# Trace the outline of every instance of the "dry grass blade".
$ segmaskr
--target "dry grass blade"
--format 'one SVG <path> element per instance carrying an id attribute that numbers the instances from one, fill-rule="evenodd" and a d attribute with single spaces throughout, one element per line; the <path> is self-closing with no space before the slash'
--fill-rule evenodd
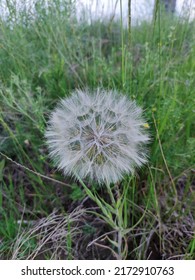
<path id="1" fill-rule="evenodd" d="M 55 258 L 61 253 L 68 255 L 68 242 L 67 240 L 70 236 L 73 240 L 79 232 L 78 222 L 79 223 L 86 211 L 78 206 L 74 211 L 67 215 L 58 214 L 55 211 L 48 216 L 37 221 L 29 221 L 29 227 L 25 230 L 19 232 L 14 244 L 12 248 L 12 259 L 23 259 L 25 255 L 25 259 L 34 259 L 43 257 L 47 251 L 51 253 L 52 252 L 51 258 Z M 32 243 L 34 244 L 30 250 L 30 246 L 26 246 L 26 244 L 30 245 Z M 74 225 L 70 228 L 69 224 Z"/>

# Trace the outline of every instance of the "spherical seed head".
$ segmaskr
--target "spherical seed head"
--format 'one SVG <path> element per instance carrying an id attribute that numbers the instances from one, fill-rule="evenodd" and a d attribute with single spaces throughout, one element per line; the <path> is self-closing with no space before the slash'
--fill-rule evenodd
<path id="1" fill-rule="evenodd" d="M 65 175 L 69 175 L 78 176 L 83 179 L 89 178 L 100 183 L 114 183 L 122 179 L 124 174 L 133 173 L 135 167 L 140 166 L 146 162 L 146 153 L 145 144 L 150 139 L 144 129 L 144 121 L 142 117 L 142 109 L 136 106 L 135 102 L 130 101 L 126 96 L 120 94 L 115 91 L 106 91 L 98 88 L 95 92 L 76 90 L 70 97 L 62 99 L 51 115 L 45 135 L 50 152 L 50 155 L 54 160 L 59 169 L 63 170 Z"/>

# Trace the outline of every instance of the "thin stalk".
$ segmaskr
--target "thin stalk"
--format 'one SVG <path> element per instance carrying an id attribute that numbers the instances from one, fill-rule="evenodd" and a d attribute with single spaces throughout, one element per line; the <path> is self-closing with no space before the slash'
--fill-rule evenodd
<path id="1" fill-rule="evenodd" d="M 113 194 L 109 184 L 105 185 L 107 186 L 107 190 L 111 200 L 113 206 L 117 205 L 116 204 L 116 202 Z"/>
<path id="2" fill-rule="evenodd" d="M 123 252 L 122 254 L 123 246 L 123 232 L 122 234 L 123 228 L 123 223 L 121 223 L 121 216 L 119 212 L 118 200 L 117 202 L 114 197 L 114 196 L 110 187 L 110 185 L 107 185 L 107 187 L 108 193 L 112 202 L 112 204 L 116 212 L 116 216 L 117 232 L 117 252 L 118 250 L 117 258 L 118 260 L 122 260 L 123 258 Z"/>
<path id="3" fill-rule="evenodd" d="M 122 0 L 120 0 L 120 20 L 121 36 L 121 50 L 122 48 L 121 52 L 122 50 L 121 61 L 121 75 L 122 83 L 122 87 L 124 87 L 125 83 L 125 52 L 124 41 L 123 26 L 123 22 L 122 7 Z"/>
<path id="4" fill-rule="evenodd" d="M 128 36 L 129 50 L 131 49 L 131 0 L 128 0 Z"/>
<path id="5" fill-rule="evenodd" d="M 156 120 L 153 113 L 152 114 L 153 119 L 156 132 L 157 136 L 157 141 L 158 139 L 159 146 L 163 160 L 169 177 L 175 194 L 175 203 L 172 210 L 173 212 L 176 207 L 178 202 L 177 190 L 173 179 L 167 163 L 164 153 L 162 146 L 160 137 L 159 132 L 157 125 Z"/>
<path id="6" fill-rule="evenodd" d="M 118 247 L 118 258 L 116 259 L 121 260 L 123 259 L 122 254 L 123 238 L 121 230 L 119 230 L 118 233 L 118 241 L 117 239 Z"/>

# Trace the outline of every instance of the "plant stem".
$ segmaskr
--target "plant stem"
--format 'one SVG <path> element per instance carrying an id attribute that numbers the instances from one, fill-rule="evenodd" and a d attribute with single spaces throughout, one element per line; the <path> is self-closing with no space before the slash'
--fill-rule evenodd
<path id="1" fill-rule="evenodd" d="M 120 216 L 120 214 L 118 208 L 117 202 L 114 197 L 114 196 L 110 187 L 111 186 L 107 184 L 107 188 L 112 204 L 113 208 L 114 207 L 116 211 L 116 216 L 117 232 L 117 241 L 118 247 L 117 245 L 118 254 L 117 258 L 118 260 L 122 260 L 123 259 L 122 256 L 122 243 L 123 239 L 122 230 L 121 232 L 122 226 Z"/>

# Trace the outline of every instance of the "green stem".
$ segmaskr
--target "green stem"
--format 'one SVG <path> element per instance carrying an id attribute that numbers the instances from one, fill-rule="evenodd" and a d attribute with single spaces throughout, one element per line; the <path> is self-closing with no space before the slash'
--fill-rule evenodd
<path id="1" fill-rule="evenodd" d="M 112 204 L 115 208 L 116 205 L 116 202 L 113 194 L 111 188 L 109 184 L 106 184 L 108 193 L 110 197 Z"/>

